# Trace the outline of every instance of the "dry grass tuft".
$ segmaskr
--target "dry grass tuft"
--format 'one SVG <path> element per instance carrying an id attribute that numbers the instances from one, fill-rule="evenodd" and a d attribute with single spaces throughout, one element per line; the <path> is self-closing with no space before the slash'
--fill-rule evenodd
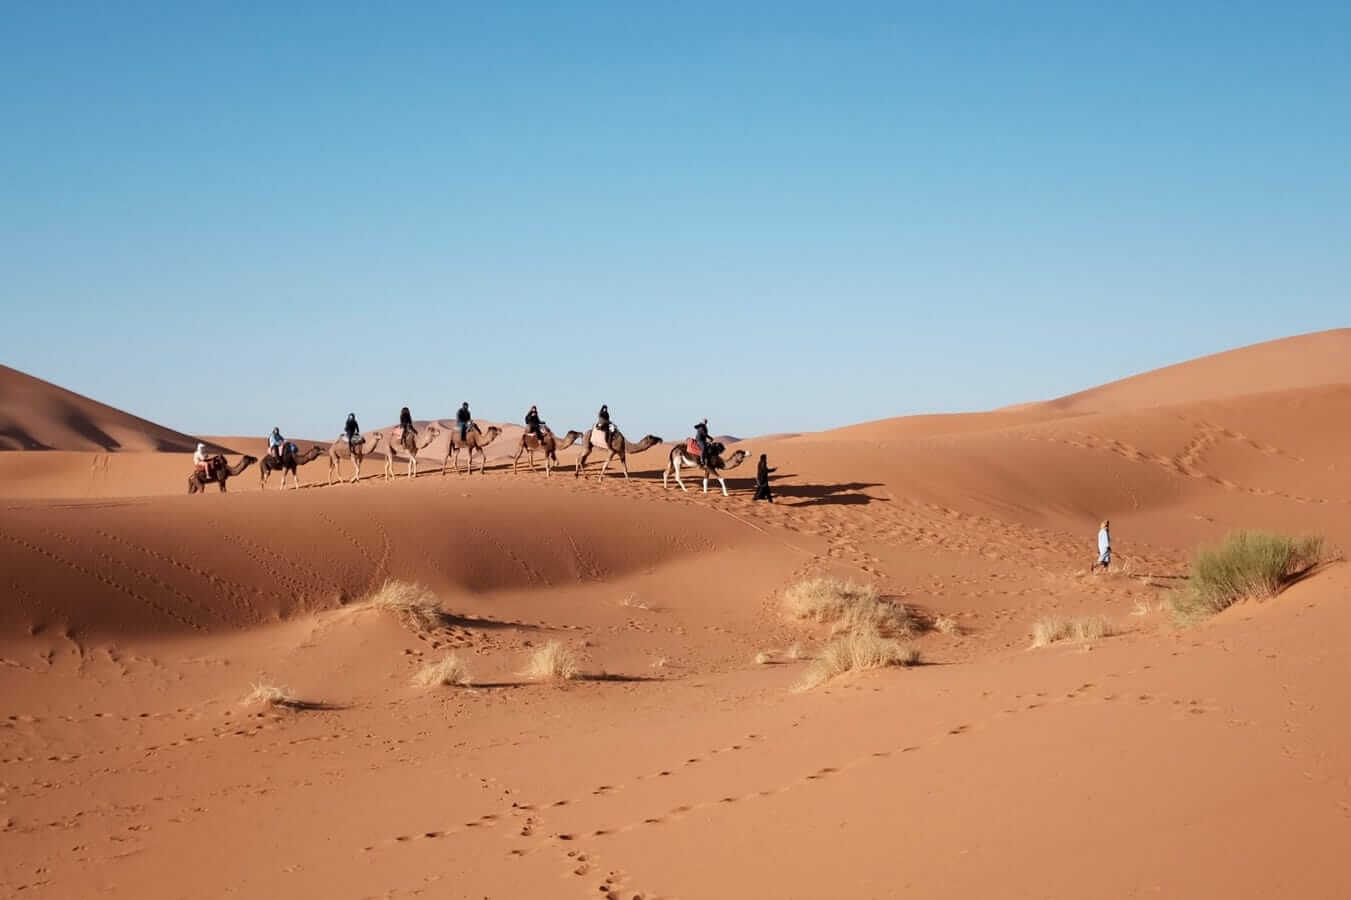
<path id="1" fill-rule="evenodd" d="M 754 658 L 755 665 L 766 665 L 775 662 L 775 651 L 770 650 L 757 653 Z"/>
<path id="2" fill-rule="evenodd" d="M 891 666 L 912 666 L 920 663 L 921 655 L 917 647 L 904 646 L 895 640 L 883 637 L 875 631 L 860 629 L 837 636 L 824 647 L 794 690 L 801 692 L 809 690 L 848 672 L 875 669 Z"/>
<path id="3" fill-rule="evenodd" d="M 417 631 L 433 631 L 443 624 L 443 616 L 437 596 L 423 585 L 388 578 L 379 588 L 367 597 L 366 603 L 374 608 L 395 613 L 407 625 Z"/>
<path id="4" fill-rule="evenodd" d="M 792 618 L 830 624 L 837 631 L 853 631 L 868 630 L 881 633 L 908 634 L 913 630 L 914 622 L 904 605 L 882 597 L 874 585 L 862 585 L 832 577 L 818 577 L 802 581 L 788 588 L 784 595 L 784 606 Z"/>
<path id="5" fill-rule="evenodd" d="M 1116 630 L 1106 617 L 1100 615 L 1071 619 L 1055 616 L 1049 616 L 1035 622 L 1032 627 L 1032 647 L 1037 648 L 1064 641 L 1075 642 L 1083 642 L 1096 640 L 1116 634 Z"/>
<path id="6" fill-rule="evenodd" d="M 651 607 L 635 593 L 628 593 L 620 600 L 620 605 L 627 608 L 632 608 L 647 611 L 651 611 Z"/>
<path id="7" fill-rule="evenodd" d="M 1229 535 L 1218 548 L 1199 550 L 1193 561 L 1187 585 L 1170 596 L 1175 617 L 1184 622 L 1215 614 L 1243 599 L 1267 599 L 1274 596 L 1301 573 L 1323 560 L 1323 538 L 1315 536 L 1295 538 L 1271 533 L 1238 531 Z"/>
<path id="8" fill-rule="evenodd" d="M 580 661 L 575 651 L 558 641 L 551 641 L 532 654 L 522 675 L 532 680 L 565 682 L 576 677 L 580 670 Z"/>
<path id="9" fill-rule="evenodd" d="M 960 627 L 955 619 L 944 615 L 936 618 L 933 623 L 934 630 L 947 635 L 956 634 L 960 632 Z"/>
<path id="10" fill-rule="evenodd" d="M 287 689 L 265 683 L 255 683 L 251 693 L 244 698 L 240 705 L 249 706 L 259 704 L 292 708 L 298 708 L 302 706 L 302 702 Z"/>
<path id="11" fill-rule="evenodd" d="M 427 664 L 413 676 L 413 683 L 422 687 L 445 686 L 470 686 L 471 680 L 466 664 L 455 654 L 450 652 L 438 662 Z"/>

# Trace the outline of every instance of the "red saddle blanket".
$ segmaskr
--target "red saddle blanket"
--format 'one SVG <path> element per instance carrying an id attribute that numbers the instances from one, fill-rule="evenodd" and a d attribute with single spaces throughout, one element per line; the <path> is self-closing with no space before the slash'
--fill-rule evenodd
<path id="1" fill-rule="evenodd" d="M 701 453 L 698 443 L 693 439 L 687 439 L 687 453 L 696 459 L 700 457 Z"/>

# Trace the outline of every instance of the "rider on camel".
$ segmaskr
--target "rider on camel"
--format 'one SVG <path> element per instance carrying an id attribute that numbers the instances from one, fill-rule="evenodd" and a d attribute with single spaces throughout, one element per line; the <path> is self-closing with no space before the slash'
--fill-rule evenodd
<path id="1" fill-rule="evenodd" d="M 612 432 L 613 428 L 608 409 L 608 405 L 603 404 L 598 412 L 597 422 L 595 428 L 602 431 L 608 435 Z"/>
<path id="2" fill-rule="evenodd" d="M 400 413 L 400 425 L 401 429 L 400 444 L 405 442 L 410 431 L 416 439 L 417 431 L 414 427 L 409 407 L 404 406 Z"/>
<path id="3" fill-rule="evenodd" d="M 533 435 L 537 438 L 541 436 L 540 425 L 541 427 L 541 420 L 536 406 L 532 404 L 524 419 L 527 433 Z"/>
<path id="4" fill-rule="evenodd" d="M 199 442 L 193 456 L 194 468 L 202 473 L 204 477 L 210 478 L 210 458 L 207 454 L 205 444 Z"/>
<path id="5" fill-rule="evenodd" d="M 467 401 L 463 402 L 456 415 L 456 420 L 459 428 L 460 438 L 462 442 L 466 439 L 468 428 L 471 422 L 471 415 L 469 405 Z"/>
<path id="6" fill-rule="evenodd" d="M 280 432 L 279 427 L 274 427 L 268 439 L 268 451 L 275 458 L 280 459 L 283 453 L 283 449 L 285 445 L 285 440 Z"/>
<path id="7" fill-rule="evenodd" d="M 701 466 L 707 466 L 707 453 L 710 442 L 708 430 L 708 421 L 706 417 L 694 426 L 695 434 L 694 440 L 700 451 L 699 462 Z"/>
<path id="8" fill-rule="evenodd" d="M 344 429 L 350 452 L 355 456 L 355 448 L 360 429 L 354 412 L 350 412 L 345 424 Z"/>

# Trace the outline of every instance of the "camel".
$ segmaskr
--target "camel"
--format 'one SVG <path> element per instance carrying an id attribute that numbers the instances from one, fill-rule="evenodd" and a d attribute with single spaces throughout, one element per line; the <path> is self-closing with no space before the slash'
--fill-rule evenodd
<path id="1" fill-rule="evenodd" d="M 574 476 L 580 476 L 593 449 L 603 446 L 610 452 L 603 464 L 598 477 L 603 478 L 611 460 L 618 457 L 622 464 L 624 477 L 629 479 L 629 471 L 627 465 L 627 454 L 641 452 L 661 442 L 661 437 L 649 434 L 637 443 L 630 443 L 617 428 L 612 428 L 608 435 L 598 429 L 589 430 L 582 438 L 581 453 L 577 461 Z"/>
<path id="2" fill-rule="evenodd" d="M 443 462 L 441 473 L 445 474 L 447 464 L 454 458 L 455 473 L 459 474 L 458 461 L 459 452 L 463 447 L 468 449 L 468 465 L 467 474 L 472 474 L 472 455 L 477 450 L 481 456 L 480 474 L 484 474 L 486 466 L 486 447 L 499 437 L 502 431 L 499 426 L 489 426 L 486 434 L 480 430 L 476 423 L 470 423 L 464 439 L 459 438 L 459 427 L 452 428 L 445 458 Z"/>
<path id="3" fill-rule="evenodd" d="M 354 474 L 350 481 L 355 484 L 359 479 L 361 462 L 364 456 L 374 452 L 383 436 L 380 432 L 376 432 L 373 440 L 368 444 L 364 442 L 357 444 L 354 449 L 350 447 L 345 436 L 338 438 L 330 447 L 328 452 L 329 464 L 329 485 L 333 484 L 335 471 L 340 480 L 341 476 L 340 463 L 343 458 L 351 457 L 354 465 Z"/>
<path id="4" fill-rule="evenodd" d="M 312 445 L 310 449 L 301 454 L 297 454 L 295 444 L 287 442 L 280 458 L 269 453 L 259 461 L 260 479 L 260 488 L 264 490 L 271 471 L 280 470 L 282 474 L 279 488 L 284 490 L 287 474 L 291 474 L 294 488 L 299 488 L 301 483 L 298 477 L 297 467 L 308 463 L 323 455 L 323 449 L 317 445 Z"/>
<path id="5" fill-rule="evenodd" d="M 386 453 L 384 472 L 385 481 L 391 480 L 395 477 L 393 469 L 395 458 L 397 454 L 396 449 L 403 452 L 409 456 L 408 469 L 408 478 L 415 478 L 417 473 L 417 454 L 428 447 L 436 438 L 440 432 L 435 425 L 428 425 L 423 433 L 426 439 L 420 443 L 416 443 L 416 438 L 411 432 L 401 437 L 399 429 L 391 430 L 390 435 L 390 446 Z"/>
<path id="6" fill-rule="evenodd" d="M 194 468 L 188 479 L 188 494 L 194 494 L 200 492 L 205 492 L 206 485 L 214 482 L 219 484 L 220 493 L 226 492 L 226 483 L 228 478 L 239 475 L 250 465 L 257 462 L 257 458 L 252 456 L 244 455 L 236 466 L 228 468 L 227 461 L 223 455 L 218 454 L 210 458 L 207 472 Z"/>
<path id="7" fill-rule="evenodd" d="M 721 457 L 726 448 L 724 444 L 714 441 L 708 445 L 707 458 L 711 461 L 702 467 L 704 471 L 703 480 L 703 491 L 707 494 L 709 478 L 716 477 L 721 486 L 723 495 L 728 496 L 726 484 L 720 472 L 737 467 L 747 458 L 747 451 L 738 449 L 727 461 Z M 690 446 L 690 442 L 683 442 L 673 447 L 669 454 L 668 465 L 663 474 L 663 486 L 667 487 L 667 477 L 674 472 L 675 479 L 682 491 L 688 491 L 680 477 L 680 469 L 682 465 L 690 467 L 701 467 L 697 451 Z"/>
<path id="8" fill-rule="evenodd" d="M 514 457 L 512 471 L 516 472 L 520 455 L 524 452 L 528 452 L 528 461 L 531 471 L 535 471 L 534 451 L 543 450 L 546 476 L 550 476 L 552 467 L 558 464 L 557 451 L 566 449 L 583 436 L 580 432 L 568 431 L 561 442 L 547 426 L 541 424 L 540 434 L 537 436 L 527 431 L 522 434 L 517 453 Z"/>

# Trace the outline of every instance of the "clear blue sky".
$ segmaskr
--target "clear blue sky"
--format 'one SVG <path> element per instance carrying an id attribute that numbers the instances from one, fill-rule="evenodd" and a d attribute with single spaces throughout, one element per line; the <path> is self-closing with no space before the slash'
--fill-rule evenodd
<path id="1" fill-rule="evenodd" d="M 1351 13 L 1345 3 L 729 4 L 465 4 L 222 4 L 187 3 L 9 4 L 0 37 L 0 361 L 171 426 L 201 433 L 335 434 L 349 408 L 369 427 L 392 422 L 405 402 L 419 417 L 448 416 L 466 398 L 480 417 L 518 419 L 533 401 L 555 426 L 581 426 L 605 400 L 626 432 L 675 435 L 707 415 L 715 431 L 745 434 L 810 429 L 911 412 L 978 409 L 1053 396 L 1195 355 L 1351 321 Z"/>

